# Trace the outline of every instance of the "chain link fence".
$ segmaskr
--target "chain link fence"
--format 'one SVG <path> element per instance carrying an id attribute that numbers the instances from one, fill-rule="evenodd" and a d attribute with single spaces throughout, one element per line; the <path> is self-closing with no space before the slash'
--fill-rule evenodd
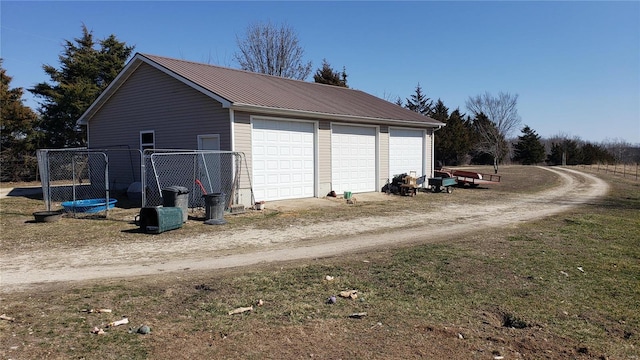
<path id="1" fill-rule="evenodd" d="M 140 150 L 120 149 L 97 149 L 75 148 L 73 149 L 41 149 L 37 151 L 38 166 L 41 179 L 44 200 L 46 209 L 51 212 L 53 205 L 60 205 L 68 212 L 73 213 L 76 217 L 81 214 L 108 213 L 109 208 L 118 200 L 114 198 L 116 194 L 124 192 L 131 183 L 140 182 L 141 168 L 141 154 Z"/>
<path id="2" fill-rule="evenodd" d="M 162 190 L 171 187 L 177 186 L 186 188 L 189 192 L 189 208 L 205 207 L 203 194 L 224 193 L 227 209 L 235 205 L 253 205 L 254 199 L 247 163 L 244 154 L 240 152 L 201 150 L 168 150 L 150 149 L 143 152 L 145 168 L 142 184 L 144 190 L 143 201 L 143 207 L 163 205 Z"/>

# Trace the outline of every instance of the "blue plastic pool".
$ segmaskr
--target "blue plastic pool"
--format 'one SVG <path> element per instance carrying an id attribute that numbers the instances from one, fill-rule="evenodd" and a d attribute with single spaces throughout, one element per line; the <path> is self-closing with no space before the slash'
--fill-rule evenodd
<path id="1" fill-rule="evenodd" d="M 71 212 L 94 213 L 99 212 L 107 210 L 107 205 L 109 209 L 114 207 L 117 200 L 110 198 L 107 204 L 104 199 L 90 199 L 71 201 L 64 202 L 61 204 L 66 212 Z"/>

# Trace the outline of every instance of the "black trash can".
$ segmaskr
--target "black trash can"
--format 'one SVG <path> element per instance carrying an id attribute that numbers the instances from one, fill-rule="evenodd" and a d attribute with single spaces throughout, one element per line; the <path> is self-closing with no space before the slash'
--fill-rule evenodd
<path id="1" fill-rule="evenodd" d="M 183 218 L 183 223 L 188 220 L 189 191 L 186 187 L 178 186 L 173 186 L 162 189 L 163 207 L 177 207 L 181 209 Z"/>
<path id="2" fill-rule="evenodd" d="M 226 224 L 226 221 L 223 219 L 225 206 L 225 193 L 214 193 L 212 194 L 207 194 L 203 195 L 205 202 L 205 224 L 212 225 L 219 225 Z"/>

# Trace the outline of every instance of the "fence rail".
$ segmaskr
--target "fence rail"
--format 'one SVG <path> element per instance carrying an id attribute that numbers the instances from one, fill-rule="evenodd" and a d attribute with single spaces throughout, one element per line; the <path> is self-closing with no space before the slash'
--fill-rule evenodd
<path id="1" fill-rule="evenodd" d="M 588 169 L 591 171 L 599 172 L 603 172 L 607 174 L 612 174 L 617 176 L 621 176 L 625 178 L 629 178 L 637 180 L 640 179 L 640 166 L 639 162 L 634 164 L 603 164 L 581 165 L 577 165 L 579 168 Z"/>

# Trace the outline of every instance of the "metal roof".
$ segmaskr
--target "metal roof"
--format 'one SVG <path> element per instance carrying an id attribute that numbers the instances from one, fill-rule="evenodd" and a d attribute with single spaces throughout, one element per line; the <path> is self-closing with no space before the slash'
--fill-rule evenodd
<path id="1" fill-rule="evenodd" d="M 137 53 L 113 83 L 105 91 L 79 119 L 79 123 L 85 123 L 109 96 L 129 76 L 122 74 L 134 72 L 142 61 L 195 88 L 223 103 L 223 106 L 239 110 L 268 112 L 273 114 L 302 115 L 321 118 L 360 121 L 365 120 L 439 127 L 445 125 L 436 120 L 412 111 L 385 100 L 358 90 L 285 78 L 235 69 L 153 55 Z"/>

